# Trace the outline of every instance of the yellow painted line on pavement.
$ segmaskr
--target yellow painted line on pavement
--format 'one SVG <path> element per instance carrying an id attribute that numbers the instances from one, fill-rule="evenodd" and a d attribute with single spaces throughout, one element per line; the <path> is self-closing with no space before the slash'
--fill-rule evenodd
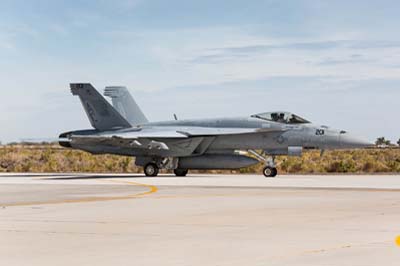
<path id="1" fill-rule="evenodd" d="M 397 236 L 395 241 L 396 245 L 400 247 L 400 235 L 398 236 Z"/>
<path id="2" fill-rule="evenodd" d="M 130 181 L 114 180 L 106 180 L 108 181 L 116 183 L 127 184 L 129 184 L 144 187 L 148 188 L 149 190 L 145 192 L 133 195 L 135 197 L 140 197 L 151 194 L 155 193 L 159 190 L 158 189 L 156 186 L 152 185 L 139 183 Z"/>
<path id="3" fill-rule="evenodd" d="M 123 200 L 138 198 L 140 198 L 157 192 L 159 190 L 156 186 L 145 184 L 135 182 L 118 180 L 112 180 L 106 179 L 108 180 L 99 180 L 102 181 L 106 181 L 116 183 L 133 185 L 148 188 L 148 190 L 144 192 L 124 196 L 96 197 L 89 197 L 74 199 L 64 199 L 49 201 L 27 202 L 22 202 L 6 204 L 0 204 L 1 207 L 29 206 L 44 205 L 60 204 L 73 203 L 84 203 L 104 201 Z"/>

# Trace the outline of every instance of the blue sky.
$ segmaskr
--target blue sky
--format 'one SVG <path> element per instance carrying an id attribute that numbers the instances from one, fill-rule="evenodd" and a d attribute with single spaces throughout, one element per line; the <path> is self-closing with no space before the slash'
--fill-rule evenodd
<path id="1" fill-rule="evenodd" d="M 174 112 L 181 118 L 195 118 L 219 116 L 242 116 L 276 109 L 293 111 L 317 123 L 348 130 L 371 139 L 384 135 L 393 140 L 400 138 L 399 108 L 400 90 L 400 38 L 398 32 L 400 25 L 400 1 L 344 1 L 340 0 L 324 1 L 306 0 L 278 1 L 188 1 L 116 0 L 112 1 L 2 0 L 0 4 L 0 74 L 2 96 L 0 141 L 5 142 L 29 138 L 56 138 L 60 132 L 74 129 L 91 128 L 78 100 L 70 95 L 68 87 L 69 82 L 91 82 L 100 90 L 109 85 L 124 85 L 130 88 L 150 120 L 171 119 Z"/>

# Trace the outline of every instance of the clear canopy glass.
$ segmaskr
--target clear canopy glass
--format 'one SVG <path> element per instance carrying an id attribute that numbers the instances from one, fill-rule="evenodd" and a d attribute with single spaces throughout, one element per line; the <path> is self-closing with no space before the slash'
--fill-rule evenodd
<path id="1" fill-rule="evenodd" d="M 263 113 L 257 114 L 250 116 L 252 117 L 268 121 L 279 122 L 277 123 L 294 124 L 305 124 L 310 123 L 310 122 L 303 118 L 292 113 L 288 112 L 266 112 L 268 113 Z"/>

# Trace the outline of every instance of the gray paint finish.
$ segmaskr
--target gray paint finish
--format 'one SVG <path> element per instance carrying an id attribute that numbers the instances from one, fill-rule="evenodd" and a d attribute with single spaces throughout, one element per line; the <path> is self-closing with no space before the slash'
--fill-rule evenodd
<path id="1" fill-rule="evenodd" d="M 96 154 L 101 154 L 105 153 L 141 157 L 139 161 L 143 162 L 143 158 L 147 158 L 148 163 L 155 163 L 160 168 L 177 169 L 180 159 L 188 165 L 196 165 L 196 168 L 207 169 L 239 168 L 255 162 L 241 157 L 232 157 L 233 151 L 262 150 L 268 155 L 301 155 L 302 149 L 348 149 L 369 147 L 371 143 L 355 137 L 345 131 L 314 124 L 296 115 L 286 112 L 277 112 L 263 113 L 247 117 L 165 121 L 157 122 L 148 122 L 144 115 L 125 87 L 114 87 L 106 89 L 105 95 L 113 97 L 113 104 L 121 113 L 117 112 L 94 88 L 91 84 L 71 84 L 71 89 L 74 95 L 78 95 L 95 130 L 85 130 L 68 132 L 60 135 L 60 144 L 66 147 L 84 150 Z M 220 154 L 211 161 L 208 154 Z"/>
<path id="2" fill-rule="evenodd" d="M 137 125 L 147 123 L 148 121 L 146 117 L 143 113 L 138 105 L 129 92 L 126 87 L 115 86 L 105 87 L 104 95 L 110 97 L 112 100 L 113 105 L 118 112 L 132 125 Z"/>

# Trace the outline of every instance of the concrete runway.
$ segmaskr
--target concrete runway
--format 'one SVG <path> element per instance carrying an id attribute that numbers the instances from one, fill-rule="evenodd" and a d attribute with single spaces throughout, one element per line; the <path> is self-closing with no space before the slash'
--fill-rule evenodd
<path id="1" fill-rule="evenodd" d="M 260 175 L 190 175 L 186 178 L 179 178 L 167 175 L 149 179 L 138 175 L 100 175 L 94 174 L 34 175 L 2 174 L 0 178 L 0 265 L 141 265 L 239 265 L 316 265 L 353 266 L 400 265 L 400 247 L 396 246 L 395 239 L 400 233 L 400 176 L 280 176 L 274 179 L 267 179 Z"/>

